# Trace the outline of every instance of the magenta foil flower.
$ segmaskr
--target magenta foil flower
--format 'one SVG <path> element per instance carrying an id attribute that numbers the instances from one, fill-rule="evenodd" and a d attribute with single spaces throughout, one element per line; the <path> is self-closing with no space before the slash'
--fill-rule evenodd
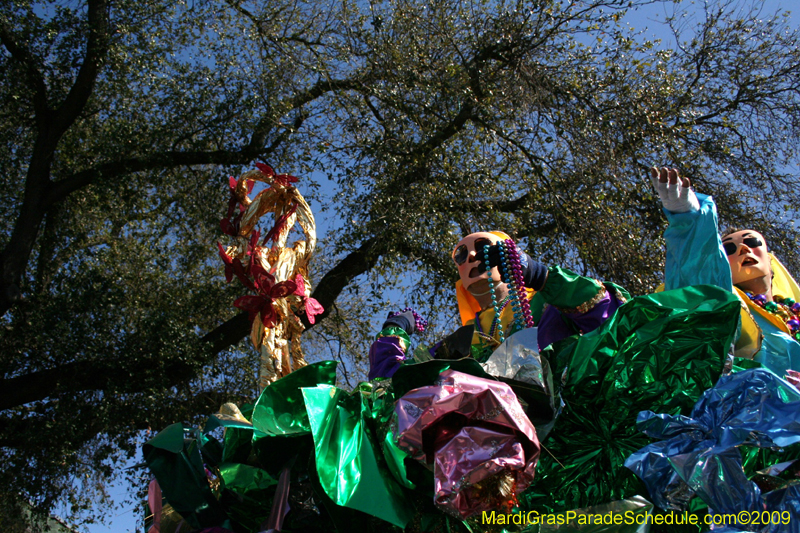
<path id="1" fill-rule="evenodd" d="M 435 504 L 448 513 L 464 518 L 510 504 L 518 493 L 526 489 L 533 480 L 540 449 L 534 426 L 527 417 L 516 396 L 509 386 L 500 382 L 481 378 L 450 370 L 441 373 L 435 384 L 410 391 L 396 403 L 395 412 L 397 419 L 397 445 L 412 457 L 434 470 Z"/>
<path id="2" fill-rule="evenodd" d="M 294 176 L 287 174 L 276 174 L 274 170 L 268 165 L 261 163 L 256 163 L 256 167 L 265 175 L 273 178 L 275 184 L 278 184 L 284 187 L 290 187 L 292 183 L 298 182 L 298 178 Z"/>

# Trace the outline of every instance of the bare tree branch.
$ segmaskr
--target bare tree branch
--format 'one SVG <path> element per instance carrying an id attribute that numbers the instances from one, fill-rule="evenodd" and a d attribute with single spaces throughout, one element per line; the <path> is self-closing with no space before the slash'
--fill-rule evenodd
<path id="1" fill-rule="evenodd" d="M 14 60 L 21 65 L 26 75 L 33 97 L 33 103 L 36 116 L 36 120 L 38 128 L 44 128 L 49 120 L 49 116 L 51 112 L 47 102 L 47 88 L 43 77 L 38 67 L 38 62 L 33 54 L 25 47 L 14 39 L 14 37 L 5 20 L 0 20 L 0 41 L 9 52 Z"/>

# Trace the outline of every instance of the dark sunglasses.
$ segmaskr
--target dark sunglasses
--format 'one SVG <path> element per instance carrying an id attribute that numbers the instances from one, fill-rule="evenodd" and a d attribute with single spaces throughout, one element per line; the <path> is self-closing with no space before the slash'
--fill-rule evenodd
<path id="1" fill-rule="evenodd" d="M 467 259 L 469 254 L 469 250 L 466 244 L 461 244 L 463 245 L 458 246 L 453 253 L 453 259 L 458 266 L 462 265 Z M 484 238 L 479 238 L 474 243 L 474 247 L 475 251 L 482 250 L 484 246 L 492 246 L 493 243 L 488 239 Z"/>
<path id="2" fill-rule="evenodd" d="M 742 243 L 752 249 L 763 245 L 763 242 L 757 237 L 747 237 L 742 239 Z M 728 242 L 723 244 L 724 252 L 729 256 L 735 254 L 740 246 L 733 242 Z"/>

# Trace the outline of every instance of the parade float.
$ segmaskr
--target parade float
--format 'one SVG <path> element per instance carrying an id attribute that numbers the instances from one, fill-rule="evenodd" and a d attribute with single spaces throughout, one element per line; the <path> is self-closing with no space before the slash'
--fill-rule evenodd
<path id="1" fill-rule="evenodd" d="M 542 311 L 523 289 L 512 260 L 500 266 L 511 289 L 510 321 L 499 347 L 476 354 L 455 335 L 447 339 L 446 356 L 410 356 L 389 379 L 374 379 L 347 391 L 336 385 L 336 362 L 305 363 L 300 342 L 305 320 L 311 324 L 322 309 L 312 297 L 307 267 L 316 243 L 314 216 L 289 177 L 263 165 L 236 180 L 231 178 L 231 201 L 221 228 L 232 244 L 218 245 L 228 281 L 236 279 L 250 292 L 233 303 L 250 314 L 252 343 L 260 356 L 260 395 L 253 405 L 224 404 L 200 429 L 177 423 L 164 429 L 144 446 L 144 456 L 154 478 L 149 489 L 149 532 L 374 531 L 441 532 L 602 532 L 721 531 L 800 532 L 800 393 L 795 386 L 750 362 L 727 355 L 736 333 L 741 304 L 729 291 L 705 285 L 631 298 L 599 328 L 583 335 L 573 335 L 539 351 L 536 327 Z M 720 518 L 742 513 L 751 513 L 724 529 Z M 305 238 L 289 245 L 286 238 L 296 224 Z M 258 222 L 266 217 L 272 226 L 262 240 Z M 506 257 L 515 257 L 516 244 L 505 241 Z M 268 186 L 250 200 L 256 181 Z M 417 315 L 417 331 L 425 322 Z"/>

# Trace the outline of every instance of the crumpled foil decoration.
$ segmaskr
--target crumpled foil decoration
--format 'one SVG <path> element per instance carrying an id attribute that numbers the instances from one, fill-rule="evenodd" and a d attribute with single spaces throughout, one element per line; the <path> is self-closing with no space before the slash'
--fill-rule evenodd
<path id="1" fill-rule="evenodd" d="M 234 238 L 234 244 L 225 248 L 220 244 L 220 254 L 226 264 L 226 275 L 230 281 L 232 271 L 250 290 L 255 290 L 252 280 L 255 263 L 274 278 L 274 286 L 285 285 L 293 290 L 273 291 L 272 295 L 260 296 L 266 301 L 262 306 L 271 318 L 264 323 L 265 312 L 251 312 L 251 342 L 261 356 L 259 379 L 260 389 L 306 364 L 300 341 L 301 334 L 305 328 L 297 313 L 305 313 L 311 323 L 322 310 L 318 303 L 310 297 L 311 287 L 308 277 L 308 265 L 316 245 L 316 229 L 314 217 L 305 199 L 292 184 L 297 178 L 284 174 L 276 174 L 272 168 L 263 164 L 257 164 L 258 169 L 245 173 L 237 180 L 230 178 L 231 198 L 227 217 L 221 220 L 222 231 Z M 260 232 L 256 229 L 259 219 L 271 214 L 275 223 L 259 246 Z M 295 224 L 299 225 L 305 237 L 287 247 L 287 239 Z M 251 200 L 248 195 L 257 181 L 269 185 Z M 272 246 L 266 246 L 269 240 L 273 241 Z"/>
<path id="2" fill-rule="evenodd" d="M 778 450 L 800 442 L 800 391 L 767 370 L 753 369 L 722 377 L 715 387 L 706 391 L 696 404 L 690 416 L 674 416 L 644 411 L 638 415 L 637 427 L 649 437 L 665 440 L 646 446 L 630 456 L 624 465 L 636 473 L 646 485 L 655 504 L 665 509 L 678 509 L 686 497 L 686 489 L 699 496 L 709 507 L 710 513 L 736 514 L 740 512 L 789 512 L 792 518 L 786 523 L 762 525 L 741 524 L 727 531 L 800 532 L 800 478 L 774 491 L 762 493 L 758 485 L 748 479 L 743 468 L 740 447 L 754 447 Z"/>
<path id="3" fill-rule="evenodd" d="M 638 493 L 640 484 L 632 472 L 624 468 L 625 458 L 651 441 L 636 429 L 636 414 L 645 409 L 674 413 L 689 413 L 703 391 L 713 386 L 723 370 L 727 352 L 735 333 L 740 304 L 733 294 L 718 287 L 696 286 L 634 298 L 623 306 L 598 329 L 579 337 L 572 337 L 556 343 L 542 351 L 542 356 L 548 359 L 565 405 L 543 447 L 549 453 L 543 453 L 538 466 L 534 484 L 520 499 L 524 508 L 548 509 L 552 512 L 561 512 L 630 497 Z"/>
<path id="4" fill-rule="evenodd" d="M 512 335 L 502 343 L 482 365 L 488 374 L 499 377 L 504 377 L 528 383 L 535 383 L 546 387 L 543 365 L 538 349 L 538 331 L 536 327 L 522 329 Z M 548 389 L 552 389 L 551 382 Z"/>
<path id="5" fill-rule="evenodd" d="M 491 355 L 482 365 L 487 374 L 511 384 L 528 417 L 535 426 L 540 441 L 546 438 L 563 406 L 563 401 L 554 391 L 553 380 L 548 361 L 541 356 L 538 347 L 538 328 L 533 327 L 523 329 L 509 336 Z"/>
<path id="6" fill-rule="evenodd" d="M 496 508 L 514 498 L 514 493 L 523 491 L 532 481 L 540 449 L 535 429 L 526 416 L 514 393 L 508 385 L 451 370 L 445 370 L 433 385 L 412 390 L 399 399 L 394 408 L 396 428 L 392 428 L 399 448 L 434 471 L 434 501 L 439 508 L 455 516 L 465 518 L 483 511 Z"/>

